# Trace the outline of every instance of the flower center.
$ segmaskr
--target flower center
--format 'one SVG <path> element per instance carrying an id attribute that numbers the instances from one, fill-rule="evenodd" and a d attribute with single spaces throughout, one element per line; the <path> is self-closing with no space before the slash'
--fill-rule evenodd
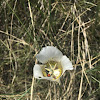
<path id="1" fill-rule="evenodd" d="M 52 77 L 54 81 L 56 79 L 57 79 L 61 76 L 62 72 L 62 67 L 60 62 L 52 61 L 50 61 L 48 62 L 42 66 L 42 72 L 44 77 Z"/>

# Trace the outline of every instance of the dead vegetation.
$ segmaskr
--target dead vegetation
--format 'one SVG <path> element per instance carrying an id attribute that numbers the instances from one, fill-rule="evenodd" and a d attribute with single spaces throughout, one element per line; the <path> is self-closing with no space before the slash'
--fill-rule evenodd
<path id="1" fill-rule="evenodd" d="M 99 100 L 100 98 L 100 41 L 100 0 L 72 0 L 73 2 L 70 0 L 12 0 L 1 0 L 0 3 L 0 100 L 7 100 Z M 40 51 L 42 47 L 46 46 L 51 45 L 55 46 L 60 49 L 63 53 L 69 57 L 72 62 L 74 67 L 74 71 L 66 71 L 64 75 L 62 76 L 61 81 L 61 85 L 56 83 L 45 80 L 40 80 L 34 79 L 33 72 L 33 68 L 35 63 L 37 63 L 35 56 Z"/>

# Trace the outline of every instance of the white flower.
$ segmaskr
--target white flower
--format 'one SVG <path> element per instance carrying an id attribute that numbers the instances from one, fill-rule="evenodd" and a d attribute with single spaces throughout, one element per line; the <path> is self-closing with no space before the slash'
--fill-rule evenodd
<path id="1" fill-rule="evenodd" d="M 38 53 L 36 57 L 38 61 L 42 63 L 41 65 L 39 64 L 35 64 L 34 69 L 33 67 L 34 76 L 35 78 L 40 79 L 45 79 L 53 81 L 59 81 L 60 79 L 60 78 L 66 70 L 73 70 L 73 67 L 71 62 L 67 56 L 63 55 L 61 51 L 55 47 L 51 46 L 49 46 L 42 48 L 42 49 L 39 54 Z"/>

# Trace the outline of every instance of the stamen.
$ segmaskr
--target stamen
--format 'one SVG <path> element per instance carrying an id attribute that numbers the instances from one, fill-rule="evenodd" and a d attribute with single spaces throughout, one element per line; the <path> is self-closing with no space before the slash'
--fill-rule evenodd
<path id="1" fill-rule="evenodd" d="M 51 64 L 49 63 L 50 68 L 53 69 Z"/>
<path id="2" fill-rule="evenodd" d="M 57 64 L 57 62 L 54 66 L 53 70 L 56 68 Z"/>
<path id="3" fill-rule="evenodd" d="M 50 71 L 50 69 L 48 68 L 44 68 L 48 71 Z"/>

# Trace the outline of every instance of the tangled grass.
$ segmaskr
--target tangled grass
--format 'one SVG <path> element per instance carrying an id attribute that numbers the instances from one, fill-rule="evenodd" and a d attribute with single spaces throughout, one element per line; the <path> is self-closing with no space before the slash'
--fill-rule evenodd
<path id="1" fill-rule="evenodd" d="M 0 100 L 99 100 L 100 98 L 100 40 L 100 0 L 1 0 L 0 3 Z M 40 80 L 34 79 L 33 72 L 33 68 L 35 63 L 37 63 L 35 56 L 41 49 L 43 46 L 53 45 L 60 49 L 63 53 L 69 57 L 72 62 L 74 67 L 74 71 L 66 71 L 61 79 L 61 85 L 57 84 L 57 83 L 46 80 Z"/>

